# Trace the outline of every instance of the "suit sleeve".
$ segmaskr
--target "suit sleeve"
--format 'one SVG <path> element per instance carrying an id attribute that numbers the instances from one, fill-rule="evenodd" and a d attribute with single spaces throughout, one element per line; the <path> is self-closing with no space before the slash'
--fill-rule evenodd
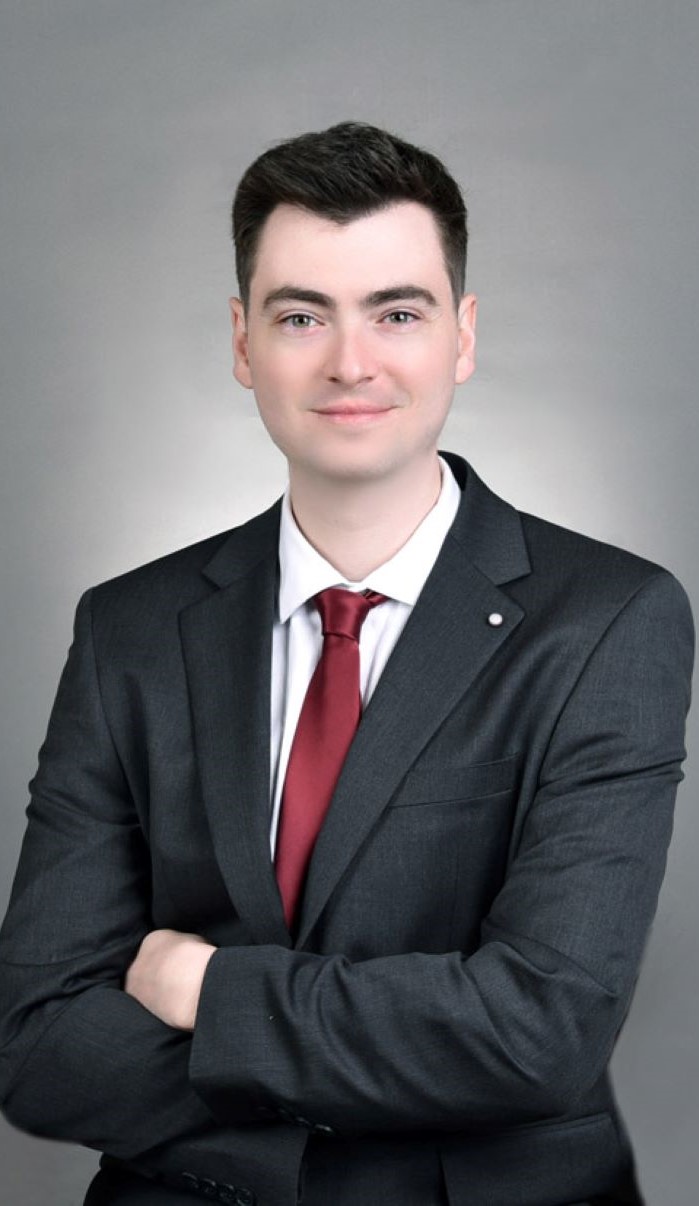
<path id="1" fill-rule="evenodd" d="M 664 870 L 681 761 L 693 652 L 692 620 L 684 592 L 670 575 L 660 572 L 625 603 L 590 654 L 553 729 L 516 856 L 482 927 L 481 944 L 475 954 L 403 954 L 360 962 L 273 947 L 221 949 L 212 958 L 206 972 L 194 1034 L 190 1071 L 193 1085 L 219 1119 L 232 1119 L 241 1106 L 322 1123 L 344 1131 L 466 1127 L 525 1123 L 569 1112 L 604 1071 L 628 1007 Z"/>
<path id="2" fill-rule="evenodd" d="M 274 1206 L 294 1200 L 305 1136 L 301 1128 L 248 1118 L 244 1127 L 217 1121 L 189 1081 L 191 1035 L 168 1027 L 122 990 L 123 977 L 145 934 L 152 928 L 149 850 L 102 706 L 92 638 L 91 601 L 89 592 L 77 608 L 74 639 L 61 681 L 32 789 L 27 829 L 7 915 L 0 936 L 0 1102 L 9 1122 L 30 1133 L 84 1144 L 135 1164 L 145 1175 L 165 1179 L 181 1192 L 200 1177 L 231 1192 L 230 1181 L 254 1186 L 260 1200 Z"/>
<path id="3" fill-rule="evenodd" d="M 150 883 L 148 850 L 102 709 L 93 652 L 89 593 L 78 606 L 74 639 L 62 678 L 32 789 L 27 828 L 9 909 L 0 937 L 0 1101 L 10 1122 L 35 1133 L 75 1140 L 123 1157 L 212 1125 L 211 1115 L 188 1081 L 189 1036 L 166 1027 L 121 989 L 122 977 L 144 934 L 152 927 L 149 914 Z"/>

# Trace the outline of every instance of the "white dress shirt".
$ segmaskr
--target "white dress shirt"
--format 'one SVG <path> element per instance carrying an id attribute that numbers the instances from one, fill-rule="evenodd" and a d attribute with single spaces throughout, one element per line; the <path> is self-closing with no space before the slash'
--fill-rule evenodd
<path id="1" fill-rule="evenodd" d="M 363 704 L 367 703 L 434 564 L 461 501 L 461 491 L 447 462 L 440 457 L 442 484 L 437 502 L 397 553 L 360 582 L 348 582 L 306 539 L 293 517 L 288 488 L 283 498 L 279 540 L 280 579 L 277 617 L 273 629 L 271 687 L 271 785 L 272 795 L 271 848 L 274 855 L 282 792 L 291 745 L 305 695 L 321 653 L 323 640 L 320 617 L 312 598 L 326 588 L 339 586 L 357 592 L 369 589 L 388 596 L 387 601 L 369 612 L 360 631 L 360 688 Z"/>

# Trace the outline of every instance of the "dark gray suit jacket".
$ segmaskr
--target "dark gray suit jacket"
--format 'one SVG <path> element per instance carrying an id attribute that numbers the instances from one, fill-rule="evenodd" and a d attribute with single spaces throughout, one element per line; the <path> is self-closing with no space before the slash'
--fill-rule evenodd
<path id="1" fill-rule="evenodd" d="M 269 852 L 270 639 L 276 599 L 279 504 L 241 527 L 169 556 L 88 592 L 78 608 L 75 636 L 32 787 L 28 829 L 1 944 L 0 1093 L 7 1118 L 29 1131 L 85 1143 L 169 1181 L 229 1201 L 294 1206 L 305 1147 L 346 1142 L 372 1153 L 401 1141 L 439 1153 L 451 1206 L 553 1206 L 611 1192 L 633 1162 L 606 1068 L 630 999 L 663 872 L 681 760 L 692 655 L 692 623 L 682 587 L 659 566 L 516 511 L 494 495 L 458 457 L 448 457 L 465 492 L 457 518 L 362 720 L 313 856 L 297 938 L 286 930 Z M 154 926 L 196 932 L 220 947 L 207 969 L 194 1036 L 168 1028 L 121 990 L 122 977 L 144 934 Z"/>

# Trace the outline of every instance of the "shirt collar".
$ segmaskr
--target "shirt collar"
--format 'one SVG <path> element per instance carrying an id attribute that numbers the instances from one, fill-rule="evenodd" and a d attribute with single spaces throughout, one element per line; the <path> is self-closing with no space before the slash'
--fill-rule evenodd
<path id="1" fill-rule="evenodd" d="M 313 548 L 301 531 L 293 515 L 288 487 L 283 497 L 279 539 L 280 582 L 278 603 L 279 621 L 284 624 L 296 610 L 319 592 L 329 587 L 340 586 L 355 590 L 371 589 L 403 603 L 414 605 L 436 560 L 445 537 L 454 520 L 461 498 L 461 491 L 450 467 L 443 458 L 439 456 L 442 484 L 437 501 L 407 541 L 394 556 L 357 583 L 344 580 L 335 567 Z"/>

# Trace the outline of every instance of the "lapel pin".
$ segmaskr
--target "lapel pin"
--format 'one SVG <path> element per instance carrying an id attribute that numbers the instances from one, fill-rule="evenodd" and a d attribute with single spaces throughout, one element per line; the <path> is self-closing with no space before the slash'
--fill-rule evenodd
<path id="1" fill-rule="evenodd" d="M 487 622 L 490 626 L 495 628 L 500 627 L 503 623 L 503 615 L 498 612 L 494 612 L 489 614 L 487 618 Z"/>

